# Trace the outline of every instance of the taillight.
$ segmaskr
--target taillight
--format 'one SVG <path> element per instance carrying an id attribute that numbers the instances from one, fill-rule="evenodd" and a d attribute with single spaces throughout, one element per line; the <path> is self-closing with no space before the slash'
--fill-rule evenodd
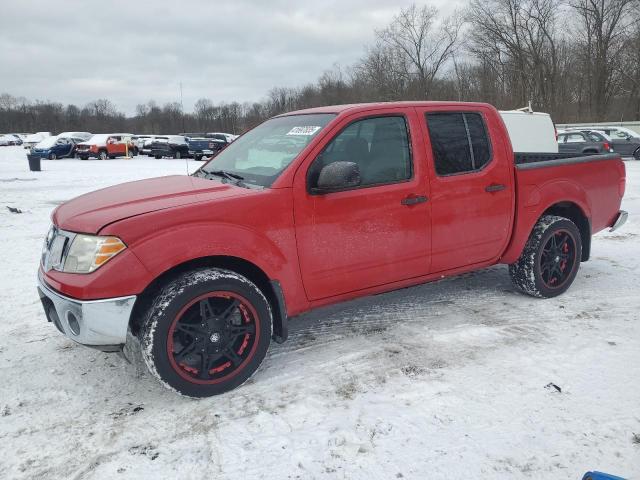
<path id="1" fill-rule="evenodd" d="M 603 146 L 606 151 L 610 151 L 611 149 L 610 150 L 610 146 L 609 144 L 605 142 L 604 144 L 603 142 Z"/>

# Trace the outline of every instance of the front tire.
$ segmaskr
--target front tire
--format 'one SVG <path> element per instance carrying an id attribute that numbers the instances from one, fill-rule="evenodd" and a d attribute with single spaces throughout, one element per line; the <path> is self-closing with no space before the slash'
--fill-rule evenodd
<path id="1" fill-rule="evenodd" d="M 182 156 L 180 151 L 175 151 L 174 154 L 174 159 L 180 159 L 181 157 Z"/>
<path id="2" fill-rule="evenodd" d="M 54 153 L 50 153 L 48 157 L 50 161 L 51 160 L 57 160 L 57 155 Z"/>
<path id="3" fill-rule="evenodd" d="M 108 157 L 108 155 L 106 151 L 102 150 L 99 153 L 98 158 L 101 160 L 106 160 Z"/>
<path id="4" fill-rule="evenodd" d="M 541 217 L 535 226 L 529 238 L 519 259 L 508 267 L 512 281 L 517 288 L 528 295 L 543 298 L 550 298 L 561 294 L 567 290 L 574 280 L 579 268 L 582 252 L 582 246 L 580 233 L 576 225 L 569 219 L 553 215 L 546 215 Z"/>
<path id="5" fill-rule="evenodd" d="M 232 271 L 213 268 L 207 268 L 187 272 L 166 285 L 155 299 L 144 318 L 140 333 L 143 357 L 148 368 L 165 386 L 187 396 L 194 397 L 206 397 L 223 393 L 240 386 L 257 370 L 267 353 L 272 332 L 272 316 L 269 304 L 262 292 L 248 279 Z"/>

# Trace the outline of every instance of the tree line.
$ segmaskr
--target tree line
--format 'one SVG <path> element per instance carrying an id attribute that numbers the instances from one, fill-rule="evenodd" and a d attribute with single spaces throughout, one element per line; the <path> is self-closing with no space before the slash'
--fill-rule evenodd
<path id="1" fill-rule="evenodd" d="M 152 100 L 137 106 L 134 116 L 125 116 L 109 99 L 99 99 L 81 107 L 46 101 L 31 101 L 5 93 L 0 96 L 0 131 L 13 132 L 81 130 L 95 132 L 126 131 L 138 133 L 176 133 L 190 131 L 218 131 L 241 133 L 271 116 L 296 109 L 335 104 L 403 100 L 449 100 L 489 102 L 502 109 L 520 108 L 531 102 L 535 110 L 549 112 L 556 122 L 640 120 L 640 0 L 471 0 L 467 9 L 444 16 L 432 5 L 413 5 L 400 11 L 385 28 L 375 31 L 375 42 L 366 48 L 361 59 L 348 67 L 334 66 L 312 83 L 295 88 L 274 87 L 262 102 L 231 102 L 215 103 L 203 97 L 195 103 L 193 112 L 184 112 L 178 102 L 159 105 Z"/>

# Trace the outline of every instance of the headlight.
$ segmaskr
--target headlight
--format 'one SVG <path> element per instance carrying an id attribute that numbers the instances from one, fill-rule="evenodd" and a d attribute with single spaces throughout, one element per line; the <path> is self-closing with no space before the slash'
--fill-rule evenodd
<path id="1" fill-rule="evenodd" d="M 62 271 L 70 273 L 90 273 L 97 269 L 126 248 L 126 246 L 119 238 L 111 236 L 95 236 L 91 235 L 77 234 L 74 238 L 64 260 Z"/>

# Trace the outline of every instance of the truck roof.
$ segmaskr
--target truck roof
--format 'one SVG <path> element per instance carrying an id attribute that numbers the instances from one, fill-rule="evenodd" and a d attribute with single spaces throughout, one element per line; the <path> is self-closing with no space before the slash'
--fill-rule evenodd
<path id="1" fill-rule="evenodd" d="M 336 114 L 348 111 L 355 112 L 379 108 L 400 107 L 454 107 L 459 106 L 460 108 L 485 107 L 495 108 L 488 103 L 470 102 L 444 101 L 398 101 L 394 102 L 383 102 L 365 103 L 337 105 L 317 107 L 288 112 L 278 116 L 283 116 L 303 114 L 313 114 L 334 113 Z"/>

